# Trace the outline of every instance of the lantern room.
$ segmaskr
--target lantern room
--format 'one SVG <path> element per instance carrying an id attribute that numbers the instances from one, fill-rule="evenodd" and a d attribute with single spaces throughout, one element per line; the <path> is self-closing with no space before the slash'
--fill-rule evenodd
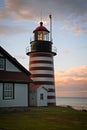
<path id="1" fill-rule="evenodd" d="M 46 28 L 46 27 L 43 26 L 43 22 L 40 22 L 40 26 L 39 26 L 33 31 L 34 35 L 34 40 L 37 41 L 49 41 L 49 32 Z"/>
<path id="2" fill-rule="evenodd" d="M 40 22 L 40 25 L 37 27 L 36 28 L 33 32 L 34 34 L 34 38 L 31 42 L 30 40 L 30 48 L 27 48 L 27 55 L 31 54 L 29 53 L 38 52 L 45 52 L 52 53 L 52 55 L 56 55 L 56 52 L 53 46 L 51 45 L 53 44 L 49 37 L 49 34 L 52 32 L 48 32 L 50 31 L 45 27 L 43 26 L 43 22 Z"/>

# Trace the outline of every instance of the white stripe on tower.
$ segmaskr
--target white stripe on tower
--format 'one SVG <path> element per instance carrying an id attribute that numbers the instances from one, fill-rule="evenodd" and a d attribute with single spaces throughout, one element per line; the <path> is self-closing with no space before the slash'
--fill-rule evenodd
<path id="1" fill-rule="evenodd" d="M 35 83 L 39 84 L 40 85 L 44 85 L 48 90 L 48 105 L 51 104 L 55 104 L 55 89 L 54 85 L 55 87 L 54 83 L 55 85 L 54 76 L 54 72 L 53 59 L 53 55 L 52 53 L 44 52 L 46 53 L 42 52 L 34 52 L 30 54 L 30 71 L 32 75 L 31 76 L 32 80 L 36 82 Z"/>

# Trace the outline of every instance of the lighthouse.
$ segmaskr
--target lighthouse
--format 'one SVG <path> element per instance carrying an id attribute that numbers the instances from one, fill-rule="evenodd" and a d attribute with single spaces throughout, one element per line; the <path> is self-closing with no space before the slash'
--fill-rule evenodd
<path id="1" fill-rule="evenodd" d="M 33 32 L 33 39 L 35 40 L 30 41 L 30 47 L 27 47 L 26 52 L 26 53 L 29 57 L 30 58 L 29 61 L 29 70 L 31 73 L 31 78 L 34 82 L 35 88 L 36 88 L 40 87 L 39 88 L 43 87 L 47 92 L 47 95 L 45 95 L 45 101 L 47 102 L 47 106 L 54 106 L 56 105 L 55 90 L 55 86 L 54 69 L 54 57 L 57 53 L 55 52 L 57 52 L 55 47 L 53 47 L 53 43 L 51 38 L 50 37 L 50 33 L 51 33 L 43 24 L 43 22 L 40 22 L 40 25 L 37 27 L 36 28 Z M 42 98 L 40 99 L 44 99 L 44 95 L 42 92 Z M 39 100 L 38 98 L 37 100 Z M 34 89 L 34 86 L 33 87 Z M 37 86 L 39 87 L 36 87 Z"/>

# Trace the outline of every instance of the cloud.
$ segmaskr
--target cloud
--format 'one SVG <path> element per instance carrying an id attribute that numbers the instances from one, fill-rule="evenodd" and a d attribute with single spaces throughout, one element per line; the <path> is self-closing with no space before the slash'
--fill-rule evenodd
<path id="1" fill-rule="evenodd" d="M 62 92 L 65 92 L 69 94 L 70 96 L 69 92 L 72 93 L 72 95 L 77 96 L 73 94 L 76 94 L 74 93 L 79 93 L 76 95 L 82 96 L 80 95 L 82 94 L 83 96 L 87 96 L 87 66 L 79 66 L 81 67 L 76 67 L 68 69 L 68 70 L 56 72 L 55 76 L 56 80 L 56 91 L 57 95 L 60 95 L 61 92 L 63 96 L 64 93 Z"/>
<path id="2" fill-rule="evenodd" d="M 4 5 L 4 9 L 2 10 L 0 10 L 0 19 L 3 20 L 7 19 L 21 21 L 25 20 L 28 21 L 40 21 L 41 17 L 41 13 L 42 11 L 42 16 L 43 20 L 48 20 L 48 16 L 51 12 L 53 15 L 53 19 L 61 22 L 61 26 L 62 30 L 68 30 L 66 31 L 73 30 L 74 30 L 76 35 L 81 35 L 79 34 L 87 33 L 87 1 L 85 0 L 74 0 L 76 1 L 70 0 L 43 0 L 45 1 L 39 0 L 6 0 Z"/>
<path id="3" fill-rule="evenodd" d="M 43 0 L 45 1 L 37 0 L 31 0 L 33 1 L 25 0 L 7 0 L 6 3 L 6 8 L 9 13 L 9 15 L 13 13 L 16 17 L 17 19 L 19 16 L 19 20 L 20 18 L 23 19 L 21 18 L 28 20 L 26 19 L 31 19 L 29 20 L 36 18 L 36 17 L 39 18 L 41 14 L 41 9 L 42 11 L 44 16 L 46 16 L 51 12 L 52 12 L 54 16 L 55 14 L 55 19 L 63 18 L 63 20 L 66 16 L 71 18 L 76 17 L 74 18 L 85 15 L 87 11 L 87 1 L 83 0 L 74 0 L 76 1 L 68 0 L 53 0 L 55 1 L 51 0 Z M 73 14 L 75 15 L 70 15 Z M 45 7 L 45 11 L 44 9 Z M 70 17 L 71 16 L 73 17 Z"/>
<path id="4" fill-rule="evenodd" d="M 74 24 L 73 27 L 74 31 L 75 29 L 76 35 L 79 35 L 83 33 L 83 28 L 80 28 L 82 27 L 77 25 L 77 24 Z"/>
<path id="5" fill-rule="evenodd" d="M 57 75 L 61 76 L 62 77 L 73 77 L 74 78 L 79 77 L 77 78 L 83 77 L 87 77 L 87 66 L 81 66 L 79 67 L 71 68 L 67 70 L 58 72 Z"/>
<path id="6" fill-rule="evenodd" d="M 76 13 L 73 13 L 67 17 L 66 18 L 63 22 L 62 21 L 61 28 L 59 29 L 69 31 L 74 31 L 75 35 L 78 35 L 76 36 L 83 34 L 87 34 L 87 17 L 86 19 L 87 15 L 85 12 L 84 15 L 80 16 L 78 14 L 78 17 Z"/>
<path id="7" fill-rule="evenodd" d="M 13 34 L 17 35 L 15 34 L 21 34 L 25 32 L 29 32 L 29 30 L 28 29 L 21 26 L 12 26 L 4 25 L 0 25 L 0 31 L 1 29 L 0 34 L 1 36 L 6 35 L 15 35 Z"/>

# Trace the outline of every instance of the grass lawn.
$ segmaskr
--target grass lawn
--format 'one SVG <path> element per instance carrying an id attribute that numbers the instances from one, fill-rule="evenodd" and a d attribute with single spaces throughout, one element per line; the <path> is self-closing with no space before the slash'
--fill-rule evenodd
<path id="1" fill-rule="evenodd" d="M 36 108 L 38 107 L 32 107 L 34 108 L 30 108 L 30 110 L 25 112 L 24 111 L 20 112 L 17 111 L 13 112 L 0 113 L 0 130 L 87 130 L 87 111 L 78 111 L 73 109 L 69 107 L 42 107 Z"/>

